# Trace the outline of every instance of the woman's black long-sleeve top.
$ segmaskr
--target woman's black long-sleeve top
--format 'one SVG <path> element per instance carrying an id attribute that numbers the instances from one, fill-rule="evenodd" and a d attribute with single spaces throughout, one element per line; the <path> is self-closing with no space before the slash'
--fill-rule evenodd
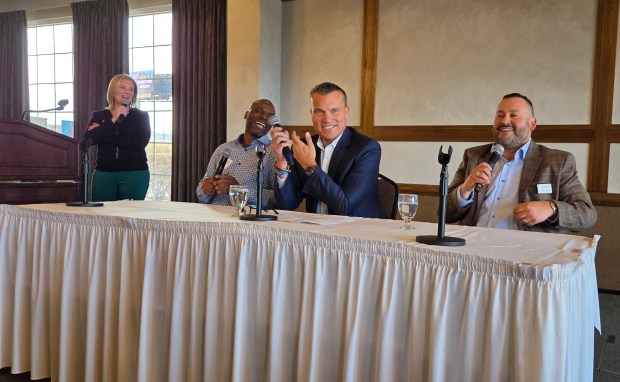
<path id="1" fill-rule="evenodd" d="M 113 172 L 121 171 L 148 170 L 147 158 L 145 148 L 150 139 L 151 132 L 149 114 L 133 107 L 121 123 L 112 121 L 112 113 L 107 109 L 100 110 L 93 113 L 89 125 L 96 123 L 101 126 L 85 131 L 84 140 L 93 140 L 89 143 L 98 145 L 96 170 Z"/>

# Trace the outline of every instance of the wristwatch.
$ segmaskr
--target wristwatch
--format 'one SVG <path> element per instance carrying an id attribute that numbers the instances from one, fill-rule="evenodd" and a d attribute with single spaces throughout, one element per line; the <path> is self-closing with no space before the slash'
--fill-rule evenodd
<path id="1" fill-rule="evenodd" d="M 315 166 L 310 166 L 306 168 L 305 169 L 305 173 L 308 177 L 312 175 L 315 171 Z"/>
<path id="2" fill-rule="evenodd" d="M 556 204 L 554 201 L 548 200 L 549 204 L 552 210 L 553 211 L 551 216 L 547 219 L 551 220 L 555 220 L 555 218 L 557 218 L 558 209 Z"/>

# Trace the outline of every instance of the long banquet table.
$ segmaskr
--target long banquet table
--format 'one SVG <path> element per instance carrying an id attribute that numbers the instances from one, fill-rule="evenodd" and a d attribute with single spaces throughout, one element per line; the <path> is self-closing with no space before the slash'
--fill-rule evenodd
<path id="1" fill-rule="evenodd" d="M 74 208 L 60 204 L 13 206 L 0 204 L 0 367 L 12 366 L 12 372 L 30 371 L 33 379 L 51 376 L 53 381 L 574 381 L 592 380 L 594 329 L 600 327 L 595 267 L 596 239 L 558 234 L 547 234 L 447 225 L 445 234 L 467 239 L 465 247 L 439 247 L 415 243 L 415 235 L 436 234 L 437 224 L 414 222 L 415 231 L 400 230 L 401 221 L 339 217 L 280 211 L 277 222 L 250 222 L 231 217 L 231 207 L 169 202 L 118 201 L 96 208 Z"/>

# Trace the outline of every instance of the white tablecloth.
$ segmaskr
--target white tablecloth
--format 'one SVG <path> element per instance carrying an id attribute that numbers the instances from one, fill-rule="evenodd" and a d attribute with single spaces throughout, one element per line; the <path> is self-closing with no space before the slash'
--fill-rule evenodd
<path id="1" fill-rule="evenodd" d="M 408 381 L 568 381 L 593 380 L 593 327 L 600 327 L 594 258 L 596 245 L 585 237 L 454 226 L 446 226 L 446 235 L 466 238 L 466 247 L 432 247 L 415 242 L 415 235 L 438 233 L 436 224 L 414 222 L 415 231 L 401 231 L 399 221 L 320 216 L 281 211 L 277 222 L 247 222 L 231 217 L 232 208 L 185 203 L 120 201 L 97 208 L 66 207 L 62 204 L 21 206 L 0 205 L 0 366 L 12 366 L 13 373 L 31 370 L 33 379 L 48 376 L 61 381 Z"/>

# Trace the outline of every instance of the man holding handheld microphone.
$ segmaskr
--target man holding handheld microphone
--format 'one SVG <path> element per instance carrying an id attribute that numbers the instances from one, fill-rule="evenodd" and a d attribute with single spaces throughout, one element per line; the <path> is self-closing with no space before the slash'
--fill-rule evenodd
<path id="1" fill-rule="evenodd" d="M 274 165 L 277 175 L 276 198 L 280 209 L 295 210 L 305 198 L 307 212 L 338 215 L 366 217 L 381 217 L 378 196 L 378 179 L 381 150 L 379 143 L 346 125 L 349 112 L 346 95 L 343 89 L 333 83 L 325 82 L 314 87 L 310 92 L 312 124 L 317 134 L 312 136 L 307 131 L 302 139 L 294 131 L 291 136 L 280 127 L 272 127 L 272 148 L 276 156 Z M 294 160 L 285 158 L 286 149 L 291 147 Z"/>
<path id="2" fill-rule="evenodd" d="M 446 211 L 446 222 L 466 225 L 547 232 L 565 233 L 582 231 L 595 223 L 597 216 L 589 195 L 578 179 L 575 158 L 571 153 L 537 144 L 530 137 L 536 126 L 533 104 L 525 95 L 512 93 L 503 97 L 497 108 L 492 131 L 496 143 L 468 148 L 449 188 Z M 493 157 L 496 161 L 495 166 L 491 166 Z"/>

